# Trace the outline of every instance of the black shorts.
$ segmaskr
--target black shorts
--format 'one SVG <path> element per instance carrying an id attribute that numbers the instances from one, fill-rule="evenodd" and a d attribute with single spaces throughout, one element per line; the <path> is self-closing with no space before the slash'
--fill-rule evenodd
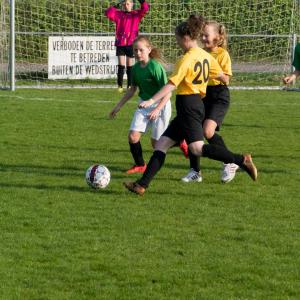
<path id="1" fill-rule="evenodd" d="M 129 45 L 131 46 L 117 46 L 116 49 L 116 56 L 125 56 L 133 58 L 134 57 L 133 46 L 134 45 Z"/>
<path id="2" fill-rule="evenodd" d="M 205 109 L 205 120 L 210 119 L 216 122 L 217 124 L 217 129 L 215 130 L 219 130 L 222 123 L 227 112 L 229 108 L 230 102 L 230 95 L 228 87 L 223 85 L 220 85 L 216 86 L 208 86 L 205 98 L 203 100 L 204 105 Z"/>
<path id="3" fill-rule="evenodd" d="M 171 121 L 168 127 L 162 135 L 168 137 L 177 142 L 178 142 L 184 139 L 186 140 L 187 144 L 197 141 L 203 141 L 204 139 L 203 133 L 202 124 L 204 117 L 204 107 L 203 102 L 199 94 L 192 95 L 176 95 L 176 108 L 177 114 L 175 118 Z"/>

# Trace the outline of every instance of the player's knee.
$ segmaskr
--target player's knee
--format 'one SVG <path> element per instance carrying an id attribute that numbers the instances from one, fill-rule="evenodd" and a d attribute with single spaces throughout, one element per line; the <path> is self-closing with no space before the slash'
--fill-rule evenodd
<path id="1" fill-rule="evenodd" d="M 194 144 L 193 143 L 189 145 L 189 149 L 193 155 L 200 156 L 202 155 L 202 149 L 204 144 L 202 143 L 200 143 Z"/>
<path id="2" fill-rule="evenodd" d="M 211 127 L 206 127 L 204 128 L 203 129 L 203 133 L 205 138 L 208 139 L 212 138 L 215 132 L 215 129 Z"/>
<path id="3" fill-rule="evenodd" d="M 133 132 L 130 132 L 128 135 L 128 139 L 129 143 L 133 143 L 132 144 L 139 142 L 140 138 L 140 135 L 137 134 Z"/>

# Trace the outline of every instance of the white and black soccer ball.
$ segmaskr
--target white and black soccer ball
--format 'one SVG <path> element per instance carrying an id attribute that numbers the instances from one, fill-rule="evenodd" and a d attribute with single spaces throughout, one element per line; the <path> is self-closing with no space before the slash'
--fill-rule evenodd
<path id="1" fill-rule="evenodd" d="M 110 181 L 111 176 L 110 172 L 106 166 L 96 164 L 89 167 L 86 172 L 86 181 L 89 186 L 95 189 L 103 189 L 107 187 Z"/>

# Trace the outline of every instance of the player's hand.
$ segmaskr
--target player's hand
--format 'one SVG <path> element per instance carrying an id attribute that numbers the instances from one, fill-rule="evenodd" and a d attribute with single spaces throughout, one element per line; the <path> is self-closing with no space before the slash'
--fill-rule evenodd
<path id="1" fill-rule="evenodd" d="M 140 108 L 146 108 L 150 106 L 154 103 L 153 99 L 150 99 L 146 101 L 142 101 L 138 106 Z"/>
<path id="2" fill-rule="evenodd" d="M 150 120 L 154 120 L 158 118 L 159 116 L 160 111 L 159 110 L 155 108 L 155 109 L 152 110 L 152 111 L 148 113 L 148 117 Z"/>
<path id="3" fill-rule="evenodd" d="M 120 109 L 120 108 L 117 107 L 115 108 L 109 113 L 108 117 L 111 119 L 115 118 Z"/>
<path id="4" fill-rule="evenodd" d="M 297 77 L 293 74 L 288 76 L 287 76 L 283 78 L 283 83 L 285 84 L 289 84 L 293 82 L 296 78 Z"/>

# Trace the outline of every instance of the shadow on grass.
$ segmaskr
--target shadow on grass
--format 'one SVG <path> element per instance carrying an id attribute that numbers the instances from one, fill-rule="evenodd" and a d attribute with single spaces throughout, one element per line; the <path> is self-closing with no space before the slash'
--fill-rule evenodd
<path id="1" fill-rule="evenodd" d="M 285 128 L 289 130 L 293 129 L 295 130 L 299 130 L 300 128 L 300 127 L 282 126 L 271 126 L 273 125 L 268 126 L 255 124 L 235 124 L 226 123 L 222 124 L 222 127 L 238 127 L 242 128 L 265 129 L 285 129 Z"/>
<path id="2" fill-rule="evenodd" d="M 0 188 L 24 189 L 33 189 L 42 190 L 63 191 L 67 191 L 85 193 L 92 193 L 101 195 L 105 194 L 106 195 L 117 195 L 119 196 L 123 194 L 123 193 L 109 189 L 105 189 L 97 190 L 89 188 L 88 186 L 84 187 L 72 185 L 69 186 L 65 185 L 66 186 L 39 184 L 30 184 L 18 183 L 14 184 L 6 183 L 1 183 L 0 181 Z"/>
<path id="3" fill-rule="evenodd" d="M 30 174 L 35 174 L 43 176 L 67 177 L 73 177 L 71 178 L 78 177 L 85 178 L 85 173 L 87 169 L 93 163 L 87 165 L 86 170 L 78 167 L 69 166 L 57 167 L 50 167 L 38 165 L 26 165 L 0 164 L 0 172 L 8 172 L 23 173 L 27 175 Z M 108 166 L 111 172 L 114 179 L 121 179 L 125 176 L 115 174 L 114 172 L 124 172 L 120 167 Z"/>
<path id="4" fill-rule="evenodd" d="M 38 165 L 23 165 L 17 164 L 19 165 L 7 164 L 0 164 L 0 172 L 13 172 L 31 174 L 49 175 L 60 176 L 64 177 L 65 176 L 83 176 L 81 175 L 85 173 L 79 168 L 73 167 L 70 166 L 66 167 L 65 166 L 61 167 L 50 167 Z"/>
<path id="5" fill-rule="evenodd" d="M 18 149 L 22 148 L 39 149 L 59 149 L 66 150 L 85 151 L 89 152 L 90 151 L 101 151 L 105 148 L 106 151 L 106 147 L 104 144 L 100 144 L 104 147 L 103 148 L 99 147 L 85 147 L 73 146 L 55 145 L 51 145 L 43 144 L 45 145 L 39 144 L 25 144 L 15 143 L 3 142 L 3 145 L 7 145 L 10 146 L 15 147 Z M 111 149 L 110 151 L 115 151 L 115 149 Z M 124 152 L 128 152 L 130 150 L 126 151 L 124 149 Z"/>

